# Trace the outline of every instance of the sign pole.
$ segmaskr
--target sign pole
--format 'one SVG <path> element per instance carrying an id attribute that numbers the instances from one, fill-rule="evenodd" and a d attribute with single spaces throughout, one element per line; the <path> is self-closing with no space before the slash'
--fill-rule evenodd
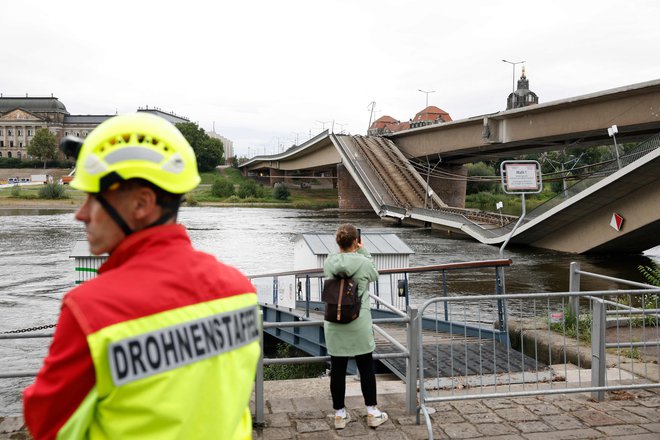
<path id="1" fill-rule="evenodd" d="M 542 190 L 541 165 L 536 161 L 522 160 L 524 161 L 506 161 L 502 162 L 500 167 L 503 191 L 508 194 L 521 194 L 522 212 L 520 217 L 502 245 L 499 252 L 502 257 L 503 252 L 509 241 L 523 221 L 526 214 L 526 203 L 525 194 L 530 193 L 540 193 Z"/>

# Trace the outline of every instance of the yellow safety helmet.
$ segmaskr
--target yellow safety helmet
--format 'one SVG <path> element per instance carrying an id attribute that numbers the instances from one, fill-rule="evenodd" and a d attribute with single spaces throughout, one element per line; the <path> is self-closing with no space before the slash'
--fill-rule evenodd
<path id="1" fill-rule="evenodd" d="M 90 193 L 101 193 L 118 181 L 136 178 L 143 179 L 170 193 L 177 194 L 184 194 L 197 187 L 201 180 L 198 172 L 195 154 L 189 143 L 174 125 L 162 118 L 148 113 L 141 112 L 112 117 L 95 128 L 84 141 L 77 158 L 74 178 L 70 183 L 71 187 Z"/>

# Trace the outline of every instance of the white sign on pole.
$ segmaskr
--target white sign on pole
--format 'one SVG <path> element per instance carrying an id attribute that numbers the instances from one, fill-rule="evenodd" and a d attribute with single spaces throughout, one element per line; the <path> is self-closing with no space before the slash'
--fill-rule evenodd
<path id="1" fill-rule="evenodd" d="M 540 166 L 538 162 L 534 161 L 504 161 L 501 165 L 501 175 L 504 192 L 510 194 L 533 193 L 538 193 L 542 190 L 540 170 Z"/>

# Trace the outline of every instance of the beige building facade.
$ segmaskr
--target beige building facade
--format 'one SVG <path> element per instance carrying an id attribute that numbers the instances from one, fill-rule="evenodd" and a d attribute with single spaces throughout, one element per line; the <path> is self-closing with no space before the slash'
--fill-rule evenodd
<path id="1" fill-rule="evenodd" d="M 71 135 L 84 139 L 94 128 L 113 115 L 70 115 L 64 104 L 55 97 L 5 97 L 0 94 L 0 158 L 16 158 L 22 160 L 34 159 L 26 151 L 38 129 L 45 128 L 55 135 L 58 142 L 67 135 Z M 175 124 L 181 122 L 189 122 L 189 119 L 154 108 L 138 108 L 138 112 L 146 112 L 158 115 Z M 59 159 L 65 159 L 61 155 Z"/>

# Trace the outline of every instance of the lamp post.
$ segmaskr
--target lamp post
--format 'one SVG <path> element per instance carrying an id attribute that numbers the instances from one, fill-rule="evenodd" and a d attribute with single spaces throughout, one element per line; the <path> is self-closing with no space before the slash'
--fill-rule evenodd
<path id="1" fill-rule="evenodd" d="M 512 78 L 512 93 L 515 93 L 515 66 L 518 64 L 522 64 L 526 62 L 527 61 L 524 61 L 514 62 L 503 59 L 502 60 L 503 62 L 511 64 L 513 69 Z"/>
<path id="2" fill-rule="evenodd" d="M 431 93 L 435 93 L 435 91 L 426 91 L 419 89 L 417 90 L 419 91 L 426 94 L 426 104 L 425 108 L 429 107 L 428 106 L 428 95 Z"/>

